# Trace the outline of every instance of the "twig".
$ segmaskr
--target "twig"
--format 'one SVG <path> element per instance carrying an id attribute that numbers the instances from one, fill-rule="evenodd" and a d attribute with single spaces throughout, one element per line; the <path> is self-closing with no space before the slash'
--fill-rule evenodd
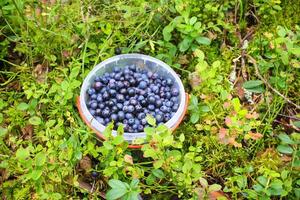
<path id="1" fill-rule="evenodd" d="M 246 54 L 246 55 L 250 60 L 253 63 L 255 70 L 256 75 L 262 80 L 260 81 L 263 81 L 266 86 L 274 92 L 281 97 L 288 103 L 294 106 L 298 109 L 300 109 L 300 106 L 296 104 L 289 99 L 274 88 L 265 80 L 259 72 L 259 69 L 258 69 L 256 60 L 252 57 L 250 55 Z"/>

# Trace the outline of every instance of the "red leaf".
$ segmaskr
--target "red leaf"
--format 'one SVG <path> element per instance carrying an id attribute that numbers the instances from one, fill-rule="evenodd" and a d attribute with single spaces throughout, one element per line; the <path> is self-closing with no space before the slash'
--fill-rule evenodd
<path id="1" fill-rule="evenodd" d="M 230 117 L 227 116 L 225 119 L 225 123 L 229 128 L 232 124 L 232 121 Z"/>
<path id="2" fill-rule="evenodd" d="M 248 134 L 251 139 L 256 140 L 257 140 L 263 137 L 263 135 L 259 133 L 254 133 L 250 131 Z"/>
<path id="3" fill-rule="evenodd" d="M 220 128 L 219 133 L 219 139 L 222 140 L 224 139 L 227 134 L 228 136 L 228 129 L 224 128 Z"/>

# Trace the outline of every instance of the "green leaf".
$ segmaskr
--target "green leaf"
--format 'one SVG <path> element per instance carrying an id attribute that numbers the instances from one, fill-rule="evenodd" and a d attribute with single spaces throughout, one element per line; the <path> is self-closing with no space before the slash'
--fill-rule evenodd
<path id="1" fill-rule="evenodd" d="M 146 184 L 149 185 L 153 185 L 155 183 L 156 179 L 154 175 L 152 174 L 150 174 L 146 179 Z"/>
<path id="2" fill-rule="evenodd" d="M 277 148 L 277 149 L 280 153 L 287 154 L 292 154 L 293 152 L 293 150 L 290 146 L 286 145 L 279 145 Z"/>
<path id="3" fill-rule="evenodd" d="M 139 200 L 138 196 L 139 194 L 139 192 L 137 191 L 129 191 L 131 192 L 127 193 L 125 200 Z"/>
<path id="4" fill-rule="evenodd" d="M 166 176 L 165 175 L 164 172 L 160 169 L 154 169 L 153 171 L 152 169 L 152 174 L 156 177 L 162 179 Z"/>
<path id="5" fill-rule="evenodd" d="M 109 200 L 114 200 L 118 199 L 123 196 L 127 193 L 127 189 L 121 188 L 114 188 L 110 190 L 106 193 L 106 199 Z"/>
<path id="6" fill-rule="evenodd" d="M 211 41 L 209 38 L 200 36 L 196 38 L 196 41 L 200 44 L 206 45 L 210 45 Z"/>
<path id="7" fill-rule="evenodd" d="M 264 83 L 260 80 L 252 80 L 244 82 L 243 86 L 245 89 L 249 89 L 254 88 L 263 84 Z"/>
<path id="8" fill-rule="evenodd" d="M 190 25 L 194 25 L 196 23 L 197 19 L 197 17 L 193 16 L 190 20 L 190 22 L 189 20 Z"/>
<path id="9" fill-rule="evenodd" d="M 33 170 L 31 174 L 31 178 L 34 180 L 38 180 L 42 174 L 43 171 L 40 169 L 35 169 L 37 170 Z"/>
<path id="10" fill-rule="evenodd" d="M 28 109 L 29 105 L 23 102 L 21 103 L 17 106 L 17 108 L 18 110 L 23 111 Z"/>
<path id="11" fill-rule="evenodd" d="M 111 179 L 108 183 L 111 188 L 121 188 L 126 190 L 127 188 L 125 184 L 124 182 L 123 184 L 123 182 L 119 180 Z"/>
<path id="12" fill-rule="evenodd" d="M 286 31 L 282 26 L 278 26 L 277 29 L 277 34 L 281 37 L 285 37 L 286 33 Z"/>
<path id="13" fill-rule="evenodd" d="M 3 121 L 3 115 L 4 114 L 0 113 L 0 125 Z"/>
<path id="14" fill-rule="evenodd" d="M 283 133 L 280 133 L 278 136 L 280 140 L 281 140 L 283 144 L 294 144 L 294 141 L 290 139 L 290 138 L 287 134 Z"/>
<path id="15" fill-rule="evenodd" d="M 154 162 L 153 167 L 156 169 L 160 168 L 163 164 L 164 162 L 164 160 L 158 160 Z"/>
<path id="16" fill-rule="evenodd" d="M 154 117 L 153 116 L 148 114 L 146 117 L 147 122 L 152 126 L 155 126 L 156 125 L 156 121 Z"/>
<path id="17" fill-rule="evenodd" d="M 184 52 L 188 50 L 193 40 L 193 39 L 189 37 L 185 37 L 179 44 L 179 50 L 182 52 Z"/>
<path id="18" fill-rule="evenodd" d="M 194 113 L 196 112 L 192 113 L 190 120 L 191 122 L 195 124 L 196 123 L 197 123 L 200 117 L 200 114 L 198 113 Z"/>
<path id="19" fill-rule="evenodd" d="M 169 41 L 170 40 L 172 35 L 171 34 L 171 33 L 174 29 L 174 27 L 170 24 L 164 28 L 163 31 L 163 36 L 165 41 Z"/>
<path id="20" fill-rule="evenodd" d="M 255 93 L 262 93 L 266 90 L 261 86 L 257 87 L 247 89 L 247 91 Z"/>
<path id="21" fill-rule="evenodd" d="M 18 149 L 16 153 L 16 158 L 19 160 L 25 160 L 28 156 L 29 158 L 30 153 L 28 148 L 25 149 L 22 147 Z"/>
<path id="22" fill-rule="evenodd" d="M 139 180 L 137 179 L 133 179 L 130 184 L 130 187 L 133 188 L 137 188 L 139 183 Z"/>
<path id="23" fill-rule="evenodd" d="M 114 145 L 118 145 L 122 143 L 124 140 L 123 136 L 119 135 L 118 135 L 115 137 L 114 138 L 112 142 Z"/>
<path id="24" fill-rule="evenodd" d="M 41 118 L 38 117 L 38 116 L 34 116 L 29 119 L 29 123 L 33 125 L 37 125 L 41 124 L 42 121 Z"/>
<path id="25" fill-rule="evenodd" d="M 46 163 L 46 154 L 44 152 L 40 152 L 36 155 L 35 159 L 35 163 L 37 166 L 41 166 L 44 165 L 45 161 Z"/>
<path id="26" fill-rule="evenodd" d="M 268 181 L 266 177 L 262 176 L 259 176 L 257 179 L 260 184 L 264 186 L 266 186 Z"/>
<path id="27" fill-rule="evenodd" d="M 293 123 L 292 121 L 293 125 L 297 127 L 298 128 L 300 128 L 300 121 L 293 121 Z"/>
<path id="28" fill-rule="evenodd" d="M 185 138 L 184 134 L 182 133 L 179 137 L 180 142 L 184 142 Z"/>
<path id="29" fill-rule="evenodd" d="M 0 126 L 0 137 L 4 137 L 7 133 L 8 132 L 7 129 Z"/>
<path id="30" fill-rule="evenodd" d="M 218 184 L 212 184 L 211 186 L 210 184 L 208 191 L 211 192 L 220 191 L 222 188 L 222 186 Z"/>
<path id="31" fill-rule="evenodd" d="M 300 56 L 300 48 L 299 47 L 297 48 L 292 48 L 290 51 L 291 53 L 297 56 Z"/>

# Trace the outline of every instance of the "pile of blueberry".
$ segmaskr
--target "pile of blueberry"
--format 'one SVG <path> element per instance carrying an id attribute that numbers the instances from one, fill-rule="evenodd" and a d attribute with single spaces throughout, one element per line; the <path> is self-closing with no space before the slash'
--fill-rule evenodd
<path id="1" fill-rule="evenodd" d="M 124 131 L 132 133 L 138 132 L 142 132 L 147 125 L 146 115 L 149 114 L 155 117 L 157 124 L 164 123 L 171 119 L 179 107 L 179 90 L 171 78 L 164 79 L 156 73 L 132 65 L 120 68 L 115 66 L 112 73 L 105 73 L 101 76 L 96 76 L 92 85 L 92 87 L 87 90 L 89 97 L 87 104 L 90 112 L 99 123 L 106 125 L 113 120 L 116 128 L 121 124 L 124 124 Z"/>

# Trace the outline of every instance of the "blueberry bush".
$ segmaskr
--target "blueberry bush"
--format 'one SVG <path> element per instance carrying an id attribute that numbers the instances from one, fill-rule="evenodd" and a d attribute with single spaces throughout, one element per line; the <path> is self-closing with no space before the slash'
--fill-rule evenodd
<path id="1" fill-rule="evenodd" d="M 61 0 L 0 0 L 0 199 L 18 199 L 189 199 L 300 199 L 300 114 L 300 78 L 300 2 L 283 0 L 222 0 L 218 1 L 202 0 L 147 1 L 141 0 L 115 1 Z M 101 141 L 80 117 L 76 104 L 82 82 L 89 72 L 100 62 L 115 55 L 126 53 L 140 53 L 156 57 L 171 66 L 180 77 L 189 96 L 189 104 L 185 118 L 177 129 L 173 132 L 162 124 L 172 117 L 178 106 L 178 90 L 170 80 L 127 66 L 129 88 L 124 86 L 125 75 L 117 76 L 118 70 L 111 74 L 96 78 L 93 87 L 89 91 L 89 109 L 106 128 L 103 134 L 107 140 Z M 146 133 L 145 143 L 140 149 L 131 149 L 121 134 L 127 131 L 134 133 L 142 130 Z M 146 90 L 148 95 L 140 95 L 140 90 Z M 115 129 L 118 135 L 111 135 Z"/>

